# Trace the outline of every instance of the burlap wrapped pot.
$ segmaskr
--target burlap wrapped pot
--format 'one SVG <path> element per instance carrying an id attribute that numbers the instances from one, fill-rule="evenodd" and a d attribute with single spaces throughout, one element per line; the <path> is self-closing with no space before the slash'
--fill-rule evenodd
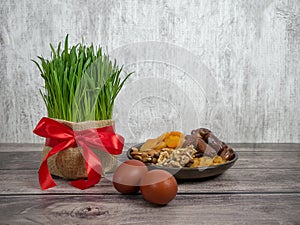
<path id="1" fill-rule="evenodd" d="M 82 154 L 80 149 L 77 147 L 73 148 L 69 148 L 59 152 L 49 158 L 47 162 L 50 173 L 53 175 L 68 179 L 78 179 L 87 178 L 87 174 L 86 170 L 85 161 Z M 75 131 L 79 131 L 94 128 L 99 128 L 107 126 L 110 126 L 114 124 L 113 120 L 88 121 L 84 122 L 80 122 L 76 123 L 63 120 L 55 119 L 57 121 L 69 127 Z M 117 156 L 108 153 L 104 151 L 91 148 L 91 149 L 98 157 L 101 163 L 102 167 L 102 176 L 105 176 L 105 173 L 109 172 L 113 172 L 117 166 Z M 44 145 L 42 156 L 44 158 L 47 154 L 52 148 L 52 147 Z"/>

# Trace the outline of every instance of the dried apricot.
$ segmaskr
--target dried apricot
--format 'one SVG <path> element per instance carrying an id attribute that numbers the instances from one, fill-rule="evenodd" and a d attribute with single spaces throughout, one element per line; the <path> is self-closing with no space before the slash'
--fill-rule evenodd
<path id="1" fill-rule="evenodd" d="M 170 135 L 177 136 L 181 137 L 181 136 L 184 134 L 178 131 L 172 131 L 171 130 Z"/>
<path id="2" fill-rule="evenodd" d="M 159 145 L 159 141 L 158 143 L 157 139 L 149 139 L 141 146 L 140 151 L 145 151 L 149 149 L 155 149 L 155 147 Z"/>
<path id="3" fill-rule="evenodd" d="M 164 133 L 156 139 L 158 140 L 156 141 L 161 142 L 163 141 L 170 136 L 170 132 L 166 132 Z"/>
<path id="4" fill-rule="evenodd" d="M 178 136 L 170 135 L 166 140 L 165 138 L 165 143 L 166 143 L 168 147 L 172 148 L 176 148 L 179 144 L 180 140 L 180 137 Z"/>
<path id="5" fill-rule="evenodd" d="M 161 142 L 160 142 L 158 146 L 154 149 L 159 150 L 160 150 L 167 147 L 167 144 L 163 141 Z"/>

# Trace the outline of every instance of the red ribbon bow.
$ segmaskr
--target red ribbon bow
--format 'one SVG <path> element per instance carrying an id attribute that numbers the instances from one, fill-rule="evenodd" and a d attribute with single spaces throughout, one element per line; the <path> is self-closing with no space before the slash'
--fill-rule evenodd
<path id="1" fill-rule="evenodd" d="M 108 126 L 101 128 L 96 128 L 79 131 L 75 131 L 63 124 L 49 118 L 43 117 L 39 122 L 33 132 L 39 136 L 47 138 L 48 142 L 53 143 L 51 147 L 53 147 L 48 153 L 41 163 L 39 170 L 39 181 L 42 191 L 55 186 L 56 184 L 50 174 L 47 163 L 47 159 L 53 155 L 70 147 L 81 146 L 83 155 L 85 160 L 87 174 L 88 176 L 87 180 L 76 180 L 70 182 L 72 186 L 83 190 L 95 185 L 101 180 L 102 167 L 98 158 L 90 148 L 98 149 L 116 155 L 121 153 L 124 145 L 124 139 L 122 136 L 115 134 L 112 126 Z"/>

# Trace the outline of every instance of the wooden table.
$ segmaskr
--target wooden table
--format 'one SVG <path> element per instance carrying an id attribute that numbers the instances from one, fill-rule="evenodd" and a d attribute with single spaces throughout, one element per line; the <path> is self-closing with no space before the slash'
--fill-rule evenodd
<path id="1" fill-rule="evenodd" d="M 82 191 L 71 186 L 65 181 L 61 179 L 56 179 L 58 186 L 46 191 L 41 191 L 38 184 L 37 171 L 41 154 L 41 145 L 30 145 L 0 144 L 0 192 L 1 196 L 0 203 L 0 224 L 148 224 L 285 224 L 300 224 L 300 144 L 236 144 L 231 145 L 239 154 L 239 158 L 235 165 L 223 174 L 213 179 L 201 181 L 180 182 L 178 193 L 175 199 L 166 206 L 162 207 L 156 206 L 144 201 L 141 195 L 122 195 L 115 191 L 109 177 L 103 180 L 95 187 Z M 126 158 L 121 156 L 122 161 Z"/>

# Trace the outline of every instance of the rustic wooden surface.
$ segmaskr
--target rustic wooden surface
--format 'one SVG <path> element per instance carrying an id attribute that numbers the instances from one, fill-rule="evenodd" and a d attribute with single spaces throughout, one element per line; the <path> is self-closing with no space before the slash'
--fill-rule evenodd
<path id="1" fill-rule="evenodd" d="M 142 141 L 163 131 L 176 129 L 186 131 L 201 126 L 206 126 L 215 131 L 219 131 L 218 136 L 226 142 L 263 142 L 300 143 L 300 96 L 299 92 L 300 80 L 300 0 L 250 0 L 246 1 L 226 0 L 213 1 L 209 0 L 161 0 L 143 1 L 121 0 L 87 0 L 67 1 L 55 0 L 49 1 L 23 0 L 0 1 L 0 124 L 6 128 L 0 130 L 0 142 L 8 143 L 43 142 L 38 137 L 33 136 L 31 132 L 39 119 L 47 113 L 38 90 L 44 86 L 38 70 L 30 60 L 39 55 L 50 57 L 49 42 L 55 45 L 64 39 L 65 34 L 70 33 L 70 44 L 81 42 L 82 36 L 88 44 L 92 42 L 105 48 L 117 59 L 119 64 L 124 63 L 126 71 L 135 71 L 116 101 L 115 114 L 118 130 L 128 142 Z M 207 66 L 208 73 L 199 67 L 199 62 Z"/>
<path id="2" fill-rule="evenodd" d="M 232 145 L 239 154 L 239 158 L 235 165 L 223 174 L 213 179 L 188 181 L 179 181 L 179 189 L 176 198 L 166 206 L 159 207 L 144 201 L 141 195 L 122 195 L 115 191 L 111 182 L 111 174 L 94 187 L 83 191 L 71 187 L 66 180 L 56 179 L 58 186 L 46 191 L 41 191 L 38 184 L 37 171 L 41 154 L 39 145 L 11 145 L 0 144 L 0 224 L 283 224 L 300 225 L 300 219 L 300 144 L 262 145 L 241 144 Z M 123 153 L 119 160 L 123 162 L 126 158 Z"/>

